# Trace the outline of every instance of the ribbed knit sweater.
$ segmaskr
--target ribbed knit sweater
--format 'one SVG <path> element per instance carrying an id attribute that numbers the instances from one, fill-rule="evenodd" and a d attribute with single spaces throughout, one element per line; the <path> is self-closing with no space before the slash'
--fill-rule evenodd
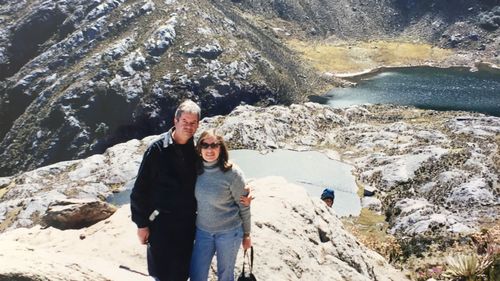
<path id="1" fill-rule="evenodd" d="M 208 163 L 204 162 L 204 172 L 198 176 L 195 189 L 195 195 L 197 202 L 197 208 L 198 212 L 196 222 L 196 226 L 204 231 L 211 232 L 221 232 L 231 230 L 243 224 L 244 233 L 250 233 L 251 227 L 251 220 L 250 207 L 246 207 L 238 202 L 241 195 L 246 195 L 244 177 L 242 172 L 235 164 L 229 171 L 224 172 L 214 163 Z"/>

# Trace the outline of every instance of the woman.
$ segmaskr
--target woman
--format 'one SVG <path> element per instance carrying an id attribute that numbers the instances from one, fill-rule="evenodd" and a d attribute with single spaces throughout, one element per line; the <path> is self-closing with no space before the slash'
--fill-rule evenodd
<path id="1" fill-rule="evenodd" d="M 217 262 L 217 275 L 219 281 L 234 281 L 234 268 L 240 243 L 245 250 L 251 247 L 250 229 L 251 223 L 250 207 L 244 205 L 239 198 L 246 193 L 243 173 L 238 167 L 228 162 L 228 151 L 222 136 L 216 134 L 214 130 L 209 130 L 202 133 L 197 143 L 197 151 L 201 158 L 199 162 L 199 170 L 195 190 L 198 207 L 198 213 L 196 221 L 196 237 L 191 262 L 190 281 L 206 281 L 213 256 L 216 252 Z"/>

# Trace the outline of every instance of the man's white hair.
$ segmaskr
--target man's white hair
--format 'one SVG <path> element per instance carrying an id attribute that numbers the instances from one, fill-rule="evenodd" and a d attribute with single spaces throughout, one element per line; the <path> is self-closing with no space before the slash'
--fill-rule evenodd
<path id="1" fill-rule="evenodd" d="M 189 99 L 188 99 L 184 101 L 178 106 L 178 107 L 175 113 L 175 119 L 177 119 L 178 120 L 182 114 L 182 113 L 186 113 L 197 114 L 199 122 L 201 115 L 201 110 L 199 106 L 196 103 Z"/>

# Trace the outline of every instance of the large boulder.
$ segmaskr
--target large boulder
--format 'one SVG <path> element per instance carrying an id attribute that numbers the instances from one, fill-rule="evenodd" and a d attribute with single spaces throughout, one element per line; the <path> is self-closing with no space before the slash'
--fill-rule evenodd
<path id="1" fill-rule="evenodd" d="M 116 210 L 117 208 L 105 202 L 97 200 L 65 200 L 63 201 L 57 201 L 50 204 L 43 218 L 44 224 L 60 229 L 78 229 L 90 226 L 111 216 Z"/>

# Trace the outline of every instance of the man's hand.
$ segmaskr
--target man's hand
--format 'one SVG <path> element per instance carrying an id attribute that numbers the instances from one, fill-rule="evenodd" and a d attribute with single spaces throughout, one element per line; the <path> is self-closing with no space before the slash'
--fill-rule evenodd
<path id="1" fill-rule="evenodd" d="M 148 227 L 143 227 L 145 228 L 138 228 L 137 233 L 139 240 L 141 244 L 147 244 L 148 242 L 150 232 Z"/>
<path id="2" fill-rule="evenodd" d="M 247 207 L 250 206 L 251 202 L 255 197 L 252 194 L 252 188 L 248 185 L 244 188 L 246 192 L 248 192 L 249 193 L 245 196 L 240 196 L 240 203 Z"/>

